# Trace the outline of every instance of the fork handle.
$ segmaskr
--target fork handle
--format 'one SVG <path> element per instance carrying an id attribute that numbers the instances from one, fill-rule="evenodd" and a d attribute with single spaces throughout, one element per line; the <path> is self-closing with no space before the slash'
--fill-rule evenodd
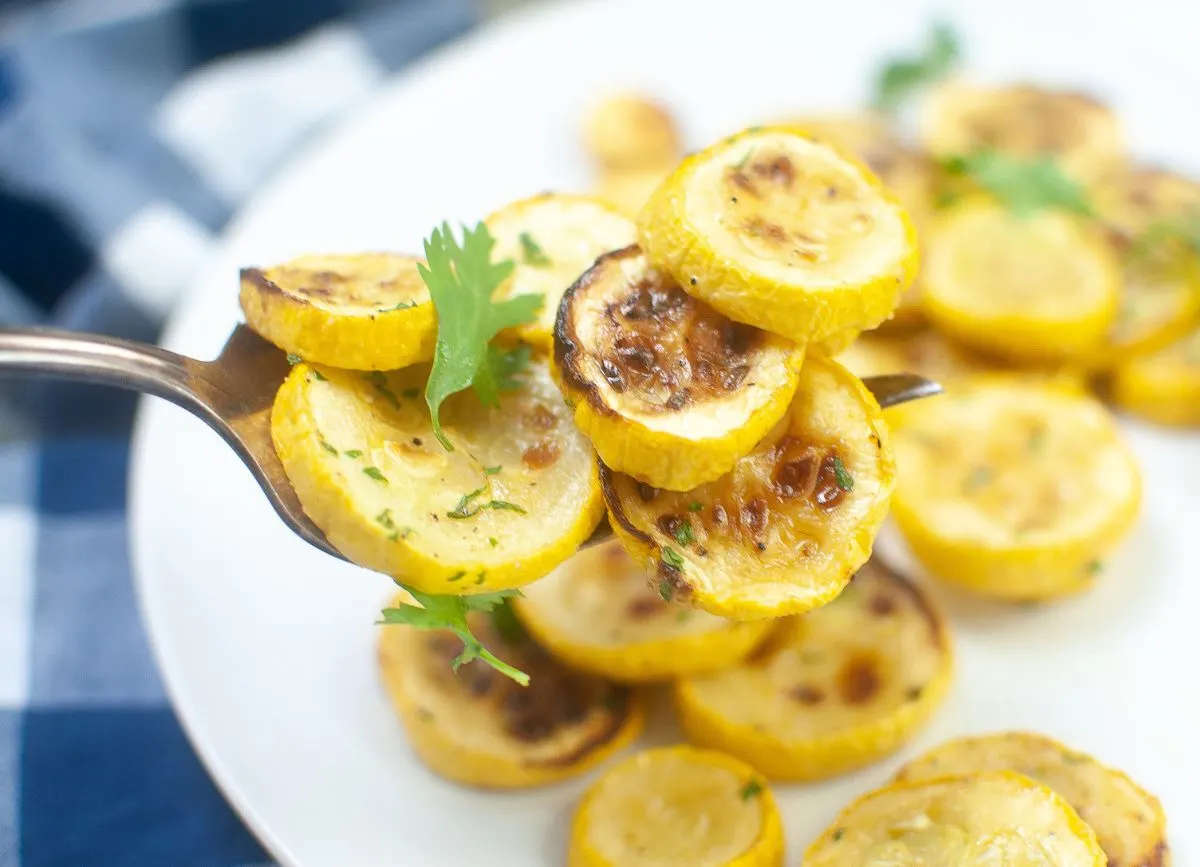
<path id="1" fill-rule="evenodd" d="M 200 402 L 193 384 L 193 360 L 153 345 L 101 335 L 42 328 L 0 329 L 0 375 L 25 374 L 107 385 L 156 395 L 193 410 Z"/>

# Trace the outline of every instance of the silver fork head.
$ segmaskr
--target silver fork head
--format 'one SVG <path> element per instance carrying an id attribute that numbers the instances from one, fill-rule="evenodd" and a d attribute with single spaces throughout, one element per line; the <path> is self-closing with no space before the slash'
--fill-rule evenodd
<path id="1" fill-rule="evenodd" d="M 345 558 L 306 514 L 276 453 L 271 436 L 270 415 L 274 398 L 289 369 L 286 354 L 240 323 L 229 338 L 217 359 L 211 362 L 183 359 L 191 378 L 191 387 L 222 424 L 213 424 L 250 469 L 277 513 L 296 534 L 319 549 L 341 559 Z M 862 380 L 883 408 L 942 393 L 939 383 L 912 374 L 902 373 L 867 378 Z M 583 546 L 588 547 L 610 539 L 613 535 L 607 524 L 603 522 Z"/>

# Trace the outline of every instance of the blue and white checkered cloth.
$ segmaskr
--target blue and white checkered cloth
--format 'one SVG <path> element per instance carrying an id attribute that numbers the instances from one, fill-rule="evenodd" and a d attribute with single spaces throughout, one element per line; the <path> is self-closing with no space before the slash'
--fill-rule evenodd
<path id="1" fill-rule="evenodd" d="M 51 0 L 18 8 L 0 1 L 0 326 L 41 323 L 152 340 L 164 313 L 208 253 L 227 217 L 304 137 L 362 98 L 390 72 L 474 23 L 473 0 Z M 164 696 L 135 607 L 127 551 L 125 492 L 132 399 L 114 392 L 59 384 L 0 383 L 0 867 L 207 865 L 227 867 L 265 862 L 269 858 L 227 805 L 196 758 Z"/>

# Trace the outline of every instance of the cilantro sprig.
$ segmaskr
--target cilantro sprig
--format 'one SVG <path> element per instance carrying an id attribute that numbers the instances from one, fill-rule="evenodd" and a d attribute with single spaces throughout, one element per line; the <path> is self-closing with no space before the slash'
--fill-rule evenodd
<path id="1" fill-rule="evenodd" d="M 999 202 L 1018 216 L 1029 216 L 1042 210 L 1057 209 L 1092 218 L 1096 216 L 1083 188 L 1064 173 L 1058 163 L 1051 157 L 1024 159 L 986 149 L 968 155 L 952 157 L 943 161 L 943 167 L 949 175 L 970 178 Z"/>
<path id="2" fill-rule="evenodd" d="M 513 377 L 529 354 L 518 351 L 508 352 L 489 345 L 501 330 L 534 321 L 542 302 L 540 295 L 522 294 L 506 300 L 493 300 L 494 293 L 515 268 L 511 260 L 492 262 L 491 255 L 495 242 L 482 221 L 473 230 L 463 226 L 460 244 L 447 222 L 435 229 L 423 245 L 428 265 L 419 265 L 420 276 L 428 288 L 438 317 L 438 331 L 433 366 L 424 392 L 435 435 L 446 450 L 454 450 L 440 423 L 440 406 L 448 396 L 471 387 L 485 406 L 499 406 L 499 391 L 512 386 Z"/>
<path id="3" fill-rule="evenodd" d="M 889 113 L 894 112 L 911 96 L 923 87 L 944 77 L 953 70 L 960 57 L 959 39 L 954 30 L 944 23 L 935 24 L 924 48 L 917 56 L 892 58 L 881 67 L 876 77 L 874 103 L 877 110 Z"/>
<path id="4" fill-rule="evenodd" d="M 451 663 L 454 670 L 475 659 L 481 659 L 501 673 L 524 686 L 529 684 L 529 675 L 498 658 L 479 642 L 471 631 L 467 621 L 468 614 L 473 611 L 493 612 L 501 606 L 507 606 L 507 600 L 520 594 L 519 590 L 511 589 L 492 593 L 467 596 L 427 594 L 405 587 L 419 605 L 402 603 L 398 607 L 383 609 L 380 624 L 400 624 L 423 630 L 450 629 L 463 643 L 463 649 Z"/>

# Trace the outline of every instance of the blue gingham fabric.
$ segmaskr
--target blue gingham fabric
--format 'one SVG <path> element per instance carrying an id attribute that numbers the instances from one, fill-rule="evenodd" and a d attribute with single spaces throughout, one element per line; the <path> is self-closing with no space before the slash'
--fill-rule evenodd
<path id="1" fill-rule="evenodd" d="M 390 72 L 470 26 L 476 15 L 473 0 L 64 0 L 20 5 L 0 0 L 0 327 L 39 323 L 153 340 L 164 312 L 196 271 L 231 213 L 305 138 L 359 102 Z M 0 380 L 0 867 L 201 865 L 217 867 L 266 863 L 270 860 L 224 800 L 198 761 L 167 702 L 140 624 L 131 583 L 124 510 L 132 397 L 97 388 Z"/>

